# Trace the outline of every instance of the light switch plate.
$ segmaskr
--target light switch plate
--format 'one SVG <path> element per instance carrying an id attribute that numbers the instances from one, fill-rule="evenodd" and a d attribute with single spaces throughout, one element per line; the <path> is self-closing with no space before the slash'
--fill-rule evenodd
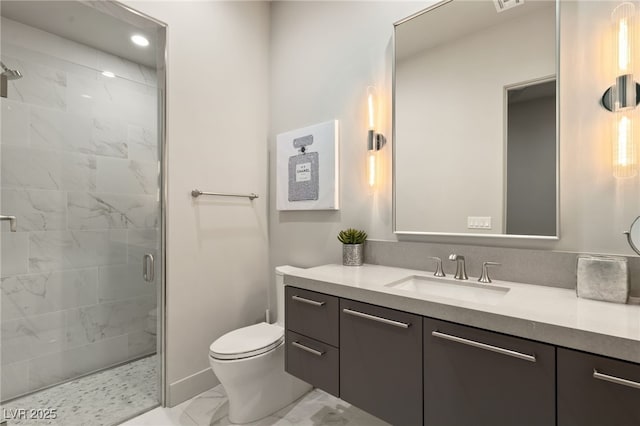
<path id="1" fill-rule="evenodd" d="M 467 219 L 467 229 L 492 229 L 491 217 L 479 217 L 469 216 Z"/>

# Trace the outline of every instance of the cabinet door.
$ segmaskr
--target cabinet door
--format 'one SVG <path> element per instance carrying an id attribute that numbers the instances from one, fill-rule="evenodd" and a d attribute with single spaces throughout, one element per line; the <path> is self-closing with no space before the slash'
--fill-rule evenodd
<path id="1" fill-rule="evenodd" d="M 338 337 L 339 329 L 338 325 L 339 317 L 338 313 L 339 301 L 337 297 L 289 286 L 285 286 L 285 325 L 287 329 L 306 336 L 334 346 L 338 346 L 339 339 Z"/>
<path id="2" fill-rule="evenodd" d="M 318 341 L 287 330 L 285 341 L 286 346 L 285 355 L 285 371 L 312 385 L 317 388 L 324 390 L 336 396 L 339 396 L 339 353 L 338 349 Z M 275 389 L 272 391 L 279 391 Z"/>
<path id="3" fill-rule="evenodd" d="M 422 322 L 420 316 L 362 303 L 341 299 L 340 304 L 340 398 L 386 421 L 398 426 L 413 426 L 422 424 L 422 367 L 421 363 L 422 343 Z"/>
<path id="4" fill-rule="evenodd" d="M 522 339 L 432 319 L 424 318 L 424 424 L 430 426 L 514 426 L 555 425 L 555 347 Z"/>
<path id="5" fill-rule="evenodd" d="M 558 426 L 599 426 L 603 425 L 612 426 L 640 426 L 640 365 L 611 359 L 604 357 L 561 348 L 558 348 L 557 364 L 558 384 Z"/>

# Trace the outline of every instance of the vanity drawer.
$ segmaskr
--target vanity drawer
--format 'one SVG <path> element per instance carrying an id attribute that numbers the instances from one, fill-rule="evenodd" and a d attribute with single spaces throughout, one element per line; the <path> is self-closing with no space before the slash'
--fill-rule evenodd
<path id="1" fill-rule="evenodd" d="M 640 425 L 640 365 L 558 347 L 557 362 L 558 386 L 558 426 L 598 426 L 602 425 L 621 426 L 635 426 Z"/>
<path id="2" fill-rule="evenodd" d="M 339 298 L 312 291 L 286 286 L 285 289 L 285 321 L 286 329 L 337 347 L 339 343 Z"/>
<path id="3" fill-rule="evenodd" d="M 286 331 L 285 344 L 286 344 L 285 359 L 285 371 L 306 382 L 335 396 L 339 396 L 339 353 L 338 349 L 324 343 L 318 341 L 290 331 Z"/>

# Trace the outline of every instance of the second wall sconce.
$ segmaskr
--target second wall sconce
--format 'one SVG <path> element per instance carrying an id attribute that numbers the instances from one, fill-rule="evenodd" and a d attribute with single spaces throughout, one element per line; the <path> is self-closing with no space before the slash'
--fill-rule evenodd
<path id="1" fill-rule="evenodd" d="M 634 121 L 632 114 L 636 107 L 640 102 L 640 85 L 635 82 L 633 72 L 634 49 L 636 41 L 637 20 L 635 6 L 630 2 L 624 2 L 616 7 L 613 11 L 611 17 L 614 34 L 613 53 L 614 67 L 617 76 L 615 84 L 606 90 L 602 98 L 602 106 L 615 114 L 612 139 L 612 164 L 614 177 L 619 178 L 634 177 L 638 172 L 638 162 L 636 144 L 633 133 Z"/>
<path id="2" fill-rule="evenodd" d="M 377 181 L 378 169 L 378 151 L 385 145 L 386 141 L 385 136 L 377 132 L 376 126 L 378 125 L 378 101 L 375 87 L 369 86 L 367 89 L 368 126 L 367 143 L 367 161 L 368 181 L 369 187 L 374 187 Z"/>

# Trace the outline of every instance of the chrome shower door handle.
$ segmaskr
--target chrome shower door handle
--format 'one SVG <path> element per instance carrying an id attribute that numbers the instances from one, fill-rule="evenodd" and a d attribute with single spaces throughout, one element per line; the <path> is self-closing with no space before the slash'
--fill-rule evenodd
<path id="1" fill-rule="evenodd" d="M 17 220 L 16 216 L 6 216 L 0 215 L 0 221 L 9 221 L 10 223 L 10 231 L 13 232 L 17 232 Z"/>
<path id="2" fill-rule="evenodd" d="M 146 253 L 143 258 L 143 277 L 146 282 L 154 282 L 154 277 L 155 263 L 154 258 L 152 254 Z"/>

